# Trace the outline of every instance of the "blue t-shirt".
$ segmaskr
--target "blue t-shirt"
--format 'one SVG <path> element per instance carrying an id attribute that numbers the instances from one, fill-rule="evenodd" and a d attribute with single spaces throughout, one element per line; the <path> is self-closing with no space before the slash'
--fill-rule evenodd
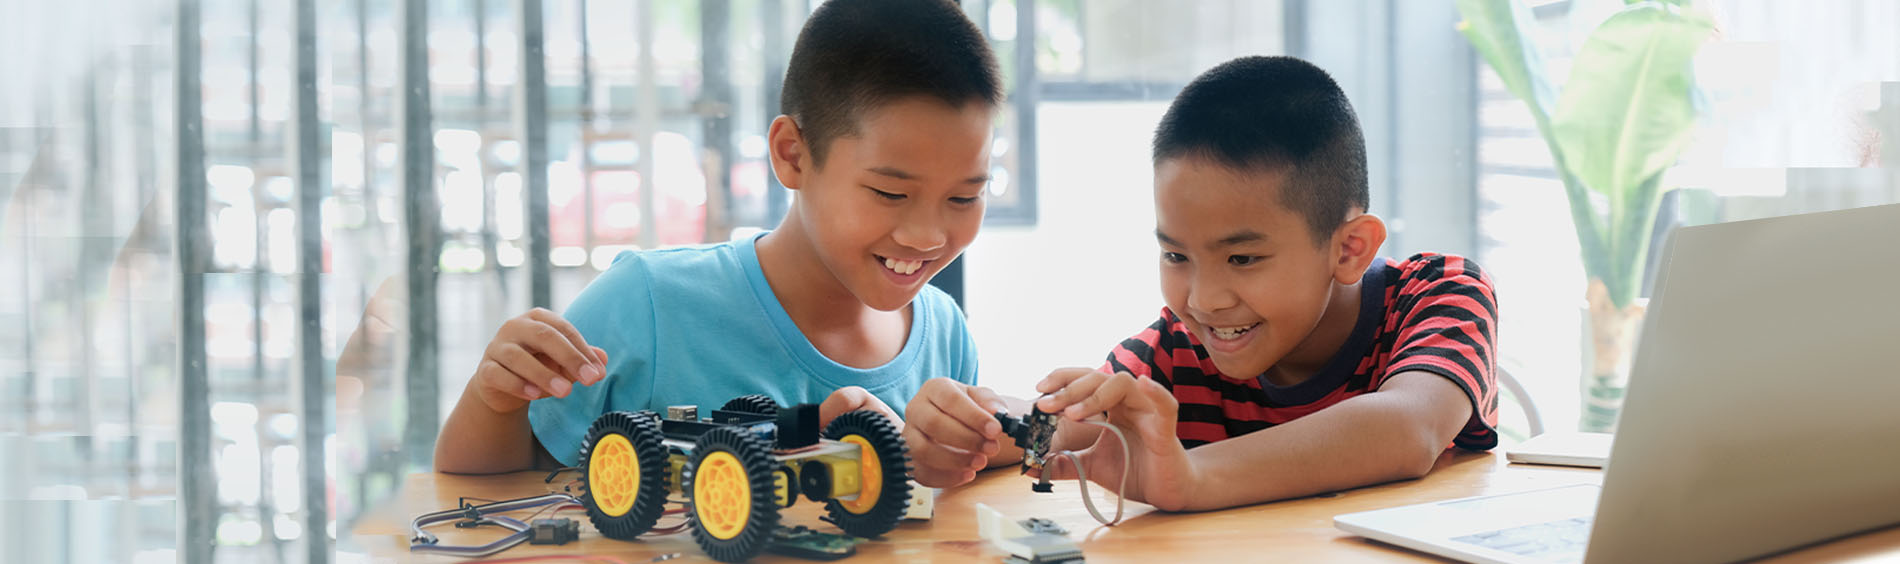
<path id="1" fill-rule="evenodd" d="M 531 402 L 528 416 L 537 439 L 563 464 L 575 465 L 585 433 L 598 416 L 609 411 L 658 410 L 674 405 L 696 405 L 704 414 L 739 396 L 764 393 L 784 405 L 820 402 L 836 389 L 853 385 L 865 388 L 900 414 L 927 378 L 948 377 L 969 385 L 976 382 L 977 362 L 974 343 L 954 300 L 928 284 L 913 301 L 909 334 L 900 354 L 882 366 L 863 370 L 839 364 L 822 355 L 791 320 L 766 281 L 757 256 L 755 238 L 699 247 L 621 253 L 610 267 L 584 289 L 563 314 L 590 344 L 608 352 L 607 377 L 593 386 L 575 386 L 566 398 L 545 398 Z"/>

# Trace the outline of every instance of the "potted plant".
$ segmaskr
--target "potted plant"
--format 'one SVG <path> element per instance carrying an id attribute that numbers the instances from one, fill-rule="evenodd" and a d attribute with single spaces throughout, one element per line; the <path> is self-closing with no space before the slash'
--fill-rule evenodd
<path id="1" fill-rule="evenodd" d="M 1552 156 L 1566 195 L 1586 275 L 1590 350 L 1586 354 L 1581 430 L 1612 431 L 1627 383 L 1628 367 L 1645 305 L 1638 299 L 1655 220 L 1664 190 L 1662 176 L 1688 145 L 1698 113 L 1691 61 L 1702 44 L 1713 35 L 1713 24 L 1681 2 L 1631 2 L 1593 29 L 1575 56 L 1561 93 L 1555 87 L 1535 41 L 1536 21 L 1522 0 L 1456 0 L 1463 20 L 1458 27 L 1511 93 L 1526 103 Z"/>

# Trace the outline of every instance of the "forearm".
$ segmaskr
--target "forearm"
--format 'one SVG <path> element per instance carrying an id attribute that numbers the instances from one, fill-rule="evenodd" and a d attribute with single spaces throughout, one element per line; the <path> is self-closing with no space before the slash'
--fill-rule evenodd
<path id="1" fill-rule="evenodd" d="M 1282 425 L 1186 451 L 1194 475 L 1183 510 L 1209 510 L 1279 500 L 1423 476 L 1428 473 L 1450 439 L 1438 426 L 1421 424 L 1420 410 L 1407 399 L 1376 393 L 1351 399 Z"/>
<path id="2" fill-rule="evenodd" d="M 538 442 L 534 438 L 525 407 L 508 413 L 497 413 L 480 399 L 474 387 L 469 386 L 444 426 L 436 444 L 435 469 L 442 472 L 470 474 L 490 474 L 535 469 L 540 461 Z"/>

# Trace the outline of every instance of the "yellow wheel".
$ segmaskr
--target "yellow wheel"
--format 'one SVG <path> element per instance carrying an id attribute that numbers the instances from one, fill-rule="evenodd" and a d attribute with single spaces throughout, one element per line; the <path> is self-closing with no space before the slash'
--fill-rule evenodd
<path id="1" fill-rule="evenodd" d="M 742 463 L 731 452 L 717 451 L 709 454 L 701 460 L 696 470 L 692 496 L 700 526 L 708 534 L 720 540 L 730 540 L 740 533 L 749 519 L 750 508 L 749 501 L 751 492 Z"/>
<path id="2" fill-rule="evenodd" d="M 738 562 L 750 559 L 765 548 L 779 520 L 778 505 L 775 499 L 774 472 L 778 465 L 763 440 L 741 428 L 723 427 L 707 431 L 698 438 L 686 478 L 696 541 L 709 556 L 724 562 Z"/>
<path id="3" fill-rule="evenodd" d="M 864 514 L 873 509 L 880 497 L 882 486 L 882 470 L 875 450 L 869 440 L 858 434 L 851 434 L 837 440 L 846 443 L 860 445 L 861 492 L 852 500 L 838 499 L 838 503 L 847 511 L 853 514 Z"/>
<path id="4" fill-rule="evenodd" d="M 596 420 L 584 441 L 579 465 L 583 472 L 581 479 L 587 491 L 580 498 L 597 529 L 610 538 L 631 539 L 651 529 L 664 510 L 666 491 L 666 450 L 653 415 L 649 412 L 609 412 Z"/>
<path id="5" fill-rule="evenodd" d="M 890 531 L 901 520 L 910 501 L 908 478 L 911 468 L 906 444 L 894 425 L 881 414 L 875 411 L 861 410 L 844 414 L 833 420 L 824 430 L 823 437 L 859 446 L 860 490 L 855 499 L 832 499 L 826 504 L 830 517 L 841 529 L 854 536 L 873 538 Z"/>

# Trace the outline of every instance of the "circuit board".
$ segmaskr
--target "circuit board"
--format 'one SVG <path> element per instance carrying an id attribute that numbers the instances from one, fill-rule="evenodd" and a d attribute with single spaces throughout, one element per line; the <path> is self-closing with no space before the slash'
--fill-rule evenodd
<path id="1" fill-rule="evenodd" d="M 820 532 L 801 525 L 796 527 L 780 528 L 775 531 L 767 550 L 774 553 L 801 558 L 826 561 L 841 559 L 855 554 L 855 546 L 864 540 L 852 536 Z"/>
<path id="2" fill-rule="evenodd" d="M 1024 449 L 1024 455 L 1021 472 L 1025 473 L 1032 469 L 1042 468 L 1052 446 L 1053 436 L 1056 430 L 1057 417 L 1032 407 L 1031 412 L 1020 419 L 999 413 L 994 415 L 1002 425 L 1005 433 L 1012 437 L 1016 445 Z"/>

